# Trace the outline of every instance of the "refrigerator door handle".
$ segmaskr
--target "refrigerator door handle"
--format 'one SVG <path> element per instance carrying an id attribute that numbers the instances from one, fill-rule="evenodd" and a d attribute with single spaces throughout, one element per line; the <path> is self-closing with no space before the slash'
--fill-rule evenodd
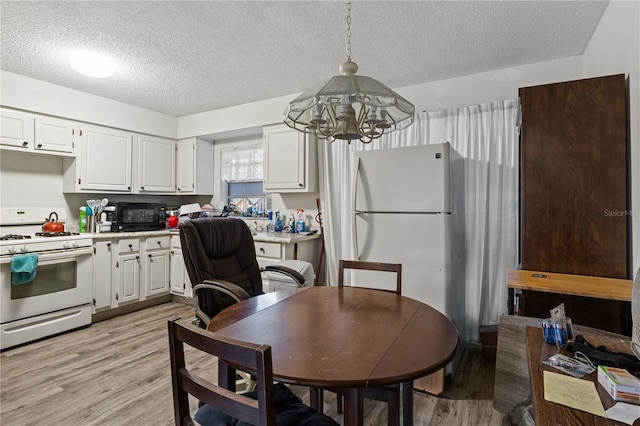
<path id="1" fill-rule="evenodd" d="M 361 159 L 358 157 L 355 165 L 355 169 L 353 174 L 352 195 L 352 239 L 354 250 L 354 260 L 359 260 L 359 254 L 357 234 L 356 221 L 357 214 L 359 213 L 356 209 L 356 201 Z"/>

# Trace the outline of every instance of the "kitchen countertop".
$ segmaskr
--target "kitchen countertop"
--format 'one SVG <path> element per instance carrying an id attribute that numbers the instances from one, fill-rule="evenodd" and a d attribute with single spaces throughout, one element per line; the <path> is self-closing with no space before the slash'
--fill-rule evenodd
<path id="1" fill-rule="evenodd" d="M 303 235 L 294 233 L 274 232 L 258 232 L 253 235 L 254 241 L 261 242 L 272 242 L 285 244 L 296 243 L 320 238 L 320 234 Z M 110 239 L 135 238 L 172 235 L 179 235 L 179 229 L 162 229 L 164 230 L 150 231 L 124 232 L 117 232 L 97 233 L 89 234 L 94 241 Z"/>
<path id="2" fill-rule="evenodd" d="M 320 234 L 317 233 L 309 235 L 303 235 L 294 233 L 274 232 L 256 232 L 253 236 L 254 241 L 261 242 L 265 242 L 286 243 L 284 244 L 294 243 L 311 240 L 315 239 L 320 238 Z"/>
<path id="3" fill-rule="evenodd" d="M 94 241 L 98 240 L 113 239 L 132 238 L 175 235 L 173 234 L 175 233 L 168 229 L 161 229 L 163 230 L 149 231 L 121 232 L 116 232 L 94 233 L 90 234 Z"/>

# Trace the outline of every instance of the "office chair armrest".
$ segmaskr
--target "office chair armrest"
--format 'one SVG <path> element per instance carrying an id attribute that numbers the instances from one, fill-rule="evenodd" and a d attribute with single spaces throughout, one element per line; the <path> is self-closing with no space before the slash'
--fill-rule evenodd
<path id="1" fill-rule="evenodd" d="M 198 294 L 202 289 L 207 289 L 220 292 L 232 298 L 237 302 L 250 298 L 250 295 L 243 289 L 239 286 L 230 282 L 223 280 L 205 280 L 204 282 L 193 287 L 193 301 L 195 310 L 195 314 L 200 320 L 204 322 L 205 328 L 210 323 L 211 319 L 205 312 L 200 309 L 200 306 Z"/>
<path id="2" fill-rule="evenodd" d="M 299 287 L 302 287 L 305 282 L 305 278 L 298 272 L 288 267 L 277 265 L 269 265 L 259 271 L 264 272 L 266 271 L 280 273 L 287 275 L 296 281 L 297 281 Z"/>
<path id="3" fill-rule="evenodd" d="M 194 295 L 201 289 L 208 289 L 218 291 L 227 295 L 233 298 L 237 302 L 250 298 L 250 295 L 241 287 L 228 281 L 216 279 L 217 280 L 206 280 L 202 283 L 197 285 L 193 287 Z"/>

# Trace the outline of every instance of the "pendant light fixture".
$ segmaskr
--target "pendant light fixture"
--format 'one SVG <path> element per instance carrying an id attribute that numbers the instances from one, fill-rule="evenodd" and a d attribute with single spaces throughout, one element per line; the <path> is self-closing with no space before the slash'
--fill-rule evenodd
<path id="1" fill-rule="evenodd" d="M 349 141 L 357 139 L 367 144 L 386 133 L 405 128 L 414 122 L 415 106 L 383 84 L 370 77 L 355 75 L 359 66 L 351 60 L 351 2 L 347 1 L 347 29 L 346 60 L 339 68 L 340 74 L 309 89 L 289 103 L 286 113 L 285 123 L 290 127 L 297 130 L 331 142 L 336 139 Z"/>

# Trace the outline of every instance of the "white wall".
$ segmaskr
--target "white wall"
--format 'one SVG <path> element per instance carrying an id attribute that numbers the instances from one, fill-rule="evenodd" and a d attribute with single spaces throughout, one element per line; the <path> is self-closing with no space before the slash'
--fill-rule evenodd
<path id="1" fill-rule="evenodd" d="M 632 229 L 633 272 L 637 271 L 640 265 L 640 114 L 640 3 L 635 1 L 611 1 L 583 56 L 584 68 L 584 77 L 592 77 L 620 73 L 627 74 L 629 97 L 629 129 L 632 203 L 631 207 Z"/>
<path id="2" fill-rule="evenodd" d="M 156 112 L 124 103 L 78 91 L 5 71 L 0 71 L 0 105 L 90 123 L 175 139 L 177 134 L 177 118 L 169 115 Z"/>

